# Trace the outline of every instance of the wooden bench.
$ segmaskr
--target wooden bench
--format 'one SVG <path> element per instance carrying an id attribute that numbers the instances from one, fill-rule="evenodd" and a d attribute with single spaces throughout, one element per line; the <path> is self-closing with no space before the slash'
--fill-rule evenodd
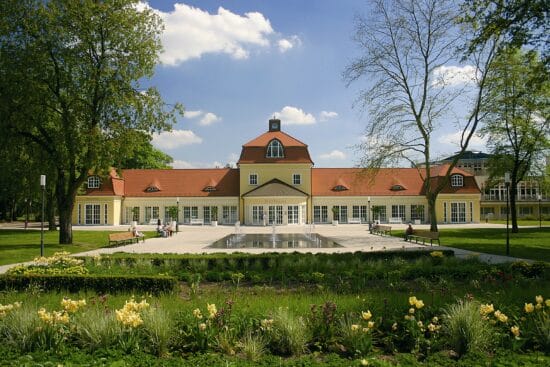
<path id="1" fill-rule="evenodd" d="M 385 235 L 391 235 L 391 226 L 385 225 L 374 225 L 373 227 L 372 225 L 371 232 L 372 234 Z"/>
<path id="2" fill-rule="evenodd" d="M 118 232 L 116 233 L 112 233 L 108 235 L 109 239 L 109 245 L 115 245 L 131 243 L 135 243 L 139 242 L 140 237 L 138 237 L 134 236 L 132 232 Z M 145 237 L 142 237 L 143 241 L 145 241 Z"/>
<path id="3" fill-rule="evenodd" d="M 430 241 L 430 245 L 433 246 L 433 241 L 437 241 L 438 245 L 440 245 L 439 234 L 439 232 L 434 232 L 427 230 L 414 230 L 413 228 L 413 233 L 407 237 L 409 238 L 405 239 L 411 242 L 414 238 L 416 244 L 417 243 L 421 240 L 423 245 L 429 240 Z"/>
<path id="4" fill-rule="evenodd" d="M 348 219 L 348 224 L 361 224 L 361 218 L 355 218 L 353 217 Z"/>
<path id="5" fill-rule="evenodd" d="M 402 218 L 398 217 L 390 217 L 388 222 L 391 223 L 401 224 L 402 222 Z"/>
<path id="6" fill-rule="evenodd" d="M 204 225 L 204 220 L 199 218 L 194 218 L 190 219 L 190 225 L 198 224 L 203 225 Z"/>

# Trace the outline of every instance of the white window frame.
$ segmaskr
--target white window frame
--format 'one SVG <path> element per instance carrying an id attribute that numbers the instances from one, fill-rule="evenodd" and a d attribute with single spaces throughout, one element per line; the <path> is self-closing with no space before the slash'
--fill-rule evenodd
<path id="1" fill-rule="evenodd" d="M 249 185 L 256 186 L 258 185 L 258 174 L 256 173 L 250 173 L 249 176 Z"/>
<path id="2" fill-rule="evenodd" d="M 267 147 L 266 156 L 268 158 L 284 158 L 284 149 L 282 143 L 277 139 L 272 139 L 269 143 Z"/>
<path id="3" fill-rule="evenodd" d="M 84 209 L 85 207 L 85 224 L 88 225 L 100 225 L 101 223 L 101 205 L 99 204 L 85 204 Z"/>
<path id="4" fill-rule="evenodd" d="M 301 174 L 296 174 L 296 173 L 292 175 L 292 179 L 293 185 L 302 185 Z"/>
<path id="5" fill-rule="evenodd" d="M 88 187 L 89 189 L 94 188 L 96 189 L 101 187 L 100 186 L 101 182 L 99 176 L 95 175 L 93 176 L 89 176 L 87 182 Z"/>
<path id="6" fill-rule="evenodd" d="M 464 176 L 463 176 L 459 174 L 454 174 L 452 175 L 451 176 L 451 186 L 454 187 L 463 187 L 464 185 Z"/>

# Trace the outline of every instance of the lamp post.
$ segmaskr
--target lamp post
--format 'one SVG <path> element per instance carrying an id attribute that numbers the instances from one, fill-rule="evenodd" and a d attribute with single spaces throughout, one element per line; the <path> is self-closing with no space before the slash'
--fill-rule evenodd
<path id="1" fill-rule="evenodd" d="M 505 181 L 506 193 L 506 255 L 509 256 L 510 254 L 509 233 L 509 204 L 510 182 L 510 174 L 509 172 L 505 172 L 504 181 Z"/>
<path id="2" fill-rule="evenodd" d="M 371 198 L 370 196 L 367 198 L 368 202 L 368 207 L 367 218 L 369 229 L 370 232 L 371 228 L 371 215 L 370 210 Z"/>
<path id="3" fill-rule="evenodd" d="M 541 194 L 539 194 L 537 195 L 538 203 L 539 219 L 539 229 L 542 228 L 541 211 L 541 202 L 542 198 Z"/>
<path id="4" fill-rule="evenodd" d="M 177 197 L 176 215 L 176 233 L 180 232 L 179 231 L 179 197 Z"/>
<path id="5" fill-rule="evenodd" d="M 40 175 L 40 185 L 42 189 L 42 204 L 41 225 L 41 233 L 40 252 L 40 256 L 43 257 L 44 255 L 44 201 L 45 193 L 46 179 L 46 175 Z"/>

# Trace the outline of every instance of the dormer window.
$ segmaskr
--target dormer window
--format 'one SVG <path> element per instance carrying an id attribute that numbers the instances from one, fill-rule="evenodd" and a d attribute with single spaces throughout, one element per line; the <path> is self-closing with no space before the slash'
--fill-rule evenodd
<path id="1" fill-rule="evenodd" d="M 463 187 L 464 185 L 464 179 L 462 175 L 458 174 L 455 174 L 451 176 L 451 186 L 454 187 Z"/>
<path id="2" fill-rule="evenodd" d="M 334 187 L 333 186 L 333 191 L 344 191 L 348 190 L 348 188 L 342 185 L 338 185 Z"/>
<path id="3" fill-rule="evenodd" d="M 87 184 L 89 189 L 93 188 L 97 188 L 96 189 L 100 187 L 100 180 L 99 176 L 90 176 L 89 178 L 88 176 L 88 180 Z"/>
<path id="4" fill-rule="evenodd" d="M 271 140 L 267 147 L 266 157 L 269 158 L 282 158 L 284 157 L 284 153 L 283 146 L 279 140 L 275 139 L 274 139 L 272 140 Z"/>
<path id="5" fill-rule="evenodd" d="M 150 185 L 152 186 L 147 187 L 145 191 L 148 192 L 157 192 L 161 190 L 158 187 L 154 186 Z"/>
<path id="6" fill-rule="evenodd" d="M 213 192 L 217 190 L 216 187 L 212 186 L 208 185 L 210 186 L 206 186 L 203 190 L 203 191 L 208 192 Z"/>
<path id="7" fill-rule="evenodd" d="M 401 191 L 406 189 L 401 185 L 397 184 L 396 185 L 392 185 L 390 189 L 392 191 Z"/>

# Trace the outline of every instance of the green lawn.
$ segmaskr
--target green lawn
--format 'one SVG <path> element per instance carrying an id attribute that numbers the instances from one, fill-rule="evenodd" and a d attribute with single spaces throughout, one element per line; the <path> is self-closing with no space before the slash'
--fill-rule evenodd
<path id="1" fill-rule="evenodd" d="M 529 226 L 538 227 L 540 223 L 543 227 L 545 227 L 550 226 L 550 220 L 542 220 L 541 222 L 537 219 L 538 220 L 518 220 L 518 226 Z M 488 223 L 501 224 L 506 224 L 506 220 L 504 219 L 502 220 L 489 220 Z M 511 219 L 509 222 L 510 226 L 512 225 Z"/>
<path id="2" fill-rule="evenodd" d="M 34 230 L 0 230 L 0 265 L 29 261 L 40 255 L 40 231 Z M 107 246 L 108 244 L 108 234 L 114 231 L 77 231 L 73 231 L 73 245 L 58 245 L 59 231 L 44 231 L 44 241 L 45 255 L 49 256 L 58 251 L 67 251 L 71 253 L 81 252 Z M 150 237 L 156 235 L 154 232 L 145 232 L 145 236 Z"/>
<path id="3" fill-rule="evenodd" d="M 467 229 L 461 228 L 453 229 L 445 228 L 440 230 L 440 240 L 442 245 L 446 246 L 459 248 L 473 251 L 501 255 L 506 255 L 506 228 L 485 228 Z M 550 262 L 550 227 L 542 228 L 520 228 L 518 233 L 512 233 L 510 227 L 510 255 L 514 257 L 530 259 Z M 396 231 L 391 233 L 395 236 L 403 237 L 404 231 Z"/>

